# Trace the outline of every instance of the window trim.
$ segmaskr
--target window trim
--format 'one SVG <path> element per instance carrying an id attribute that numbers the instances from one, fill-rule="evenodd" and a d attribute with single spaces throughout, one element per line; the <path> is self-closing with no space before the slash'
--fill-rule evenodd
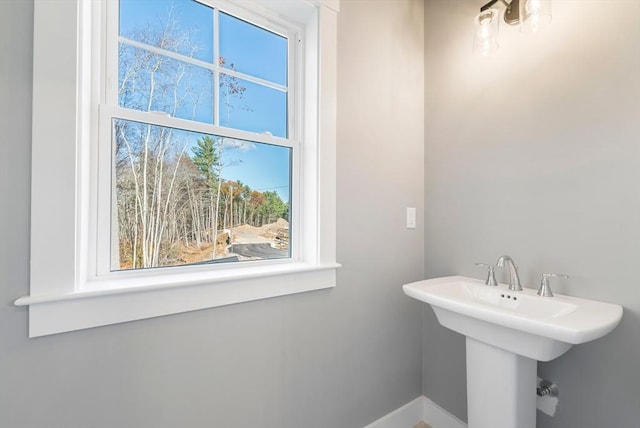
<path id="1" fill-rule="evenodd" d="M 156 274 L 133 272 L 125 280 L 93 279 L 86 250 L 92 242 L 87 231 L 96 230 L 95 192 L 91 192 L 91 183 L 96 183 L 97 173 L 84 167 L 94 161 L 95 151 L 86 150 L 86 141 L 97 141 L 96 129 L 85 125 L 99 118 L 97 104 L 90 101 L 100 98 L 87 70 L 95 69 L 98 55 L 87 55 L 96 47 L 104 54 L 98 40 L 92 38 L 88 25 L 77 25 L 82 20 L 97 20 L 90 0 L 36 0 L 34 8 L 34 37 L 32 169 L 31 272 L 30 294 L 16 300 L 16 306 L 29 306 L 29 336 L 33 337 L 183 312 L 332 287 L 336 286 L 335 215 L 336 72 L 336 48 L 338 0 L 291 0 L 275 3 L 282 9 L 268 12 L 262 8 L 275 4 L 266 0 L 256 0 L 255 4 L 260 14 L 281 17 L 301 12 L 314 17 L 306 23 L 305 34 L 307 41 L 304 51 L 305 86 L 304 111 L 303 131 L 306 137 L 300 156 L 305 168 L 300 177 L 301 188 L 296 191 L 312 196 L 299 201 L 303 221 L 315 226 L 301 228 L 304 259 L 289 262 L 253 263 L 249 266 L 216 270 L 192 269 L 188 275 L 183 275 L 180 267 L 167 268 Z M 247 0 L 240 2 L 246 8 Z"/>
<path id="2" fill-rule="evenodd" d="M 301 72 L 304 47 L 304 26 L 288 17 L 284 18 L 273 13 L 258 14 L 245 4 L 241 6 L 227 0 L 192 0 L 213 9 L 214 35 L 213 59 L 208 62 L 128 39 L 118 32 L 119 6 L 117 1 L 102 2 L 102 7 L 95 6 L 92 13 L 100 17 L 100 26 L 92 27 L 104 29 L 93 43 L 93 49 L 102 48 L 106 54 L 99 66 L 91 72 L 91 83 L 100 91 L 98 119 L 94 125 L 99 131 L 98 140 L 99 149 L 96 162 L 90 169 L 103 172 L 98 176 L 97 191 L 97 206 L 89 208 L 98 215 L 98 224 L 112 226 L 96 228 L 97 235 L 91 234 L 91 238 L 95 239 L 83 253 L 89 254 L 89 281 L 109 277 L 123 281 L 130 277 L 135 278 L 140 275 L 154 277 L 162 273 L 126 270 L 116 273 L 112 271 L 113 262 L 111 256 L 118 238 L 113 236 L 112 173 L 104 173 L 112 169 L 112 120 L 117 119 L 234 139 L 243 140 L 293 149 L 290 167 L 291 199 L 290 204 L 291 252 L 287 260 L 265 260 L 264 263 L 289 263 L 308 260 L 313 254 L 305 258 L 299 249 L 301 214 L 299 207 L 302 195 L 298 190 L 300 182 L 300 152 L 302 144 L 302 97 L 297 96 L 303 76 Z M 155 53 L 165 57 L 211 71 L 213 75 L 214 99 L 213 119 L 211 123 L 190 120 L 157 112 L 138 110 L 120 106 L 118 97 L 119 75 L 119 61 L 118 48 L 123 41 L 128 46 Z M 266 29 L 288 39 L 288 81 L 281 85 L 238 71 L 222 67 L 216 62 L 219 51 L 220 33 L 219 16 L 221 12 Z M 287 135 L 282 137 L 223 126 L 220 122 L 219 93 L 217 89 L 221 74 L 225 74 L 266 87 L 281 87 L 287 95 Z M 190 270 L 197 273 L 207 268 L 179 265 L 171 268 L 182 267 L 177 271 L 187 274 Z M 215 266 L 215 270 L 239 268 L 220 264 Z"/>

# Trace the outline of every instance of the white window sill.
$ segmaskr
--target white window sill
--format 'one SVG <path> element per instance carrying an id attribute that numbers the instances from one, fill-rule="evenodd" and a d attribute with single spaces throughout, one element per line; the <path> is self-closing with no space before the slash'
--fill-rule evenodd
<path id="1" fill-rule="evenodd" d="M 222 271 L 213 279 L 209 273 L 193 273 L 176 280 L 175 275 L 161 275 L 130 278 L 125 281 L 94 280 L 83 290 L 57 294 L 24 296 L 15 301 L 16 306 L 29 306 L 30 314 L 29 336 L 34 337 L 178 313 L 291 294 L 334 287 L 336 283 L 336 271 L 340 264 L 287 263 L 259 266 Z"/>

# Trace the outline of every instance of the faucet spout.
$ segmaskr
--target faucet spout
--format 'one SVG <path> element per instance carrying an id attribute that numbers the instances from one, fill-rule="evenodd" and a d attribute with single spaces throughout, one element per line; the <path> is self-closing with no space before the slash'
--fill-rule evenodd
<path id="1" fill-rule="evenodd" d="M 509 270 L 509 290 L 516 291 L 522 291 L 523 289 L 519 277 L 516 265 L 511 257 L 507 255 L 504 255 L 499 258 L 496 264 L 499 267 L 504 267 L 505 263 L 506 263 Z"/>

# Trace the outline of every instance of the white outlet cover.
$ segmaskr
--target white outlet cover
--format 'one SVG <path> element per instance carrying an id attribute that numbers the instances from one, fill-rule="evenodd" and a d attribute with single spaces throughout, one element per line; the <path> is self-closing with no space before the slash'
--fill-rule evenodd
<path id="1" fill-rule="evenodd" d="M 416 227 L 416 208 L 414 207 L 407 207 L 406 210 L 406 228 L 409 229 L 415 229 Z"/>

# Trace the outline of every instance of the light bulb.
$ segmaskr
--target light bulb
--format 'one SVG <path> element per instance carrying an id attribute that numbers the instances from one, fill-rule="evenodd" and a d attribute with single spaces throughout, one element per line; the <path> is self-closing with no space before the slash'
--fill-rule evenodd
<path id="1" fill-rule="evenodd" d="M 520 0 L 519 7 L 520 19 L 521 25 L 520 27 L 522 32 L 527 33 L 535 33 L 550 24 L 552 19 L 551 8 L 551 0 Z"/>
<path id="2" fill-rule="evenodd" d="M 540 0 L 527 0 L 529 1 L 525 1 L 525 7 L 528 13 L 533 14 L 534 14 L 539 12 L 541 8 L 541 4 Z"/>
<path id="3" fill-rule="evenodd" d="M 475 31 L 473 49 L 474 54 L 482 56 L 487 56 L 489 55 L 498 48 L 498 41 L 497 43 L 499 15 L 495 9 L 487 9 L 476 16 L 474 22 L 474 27 Z"/>

